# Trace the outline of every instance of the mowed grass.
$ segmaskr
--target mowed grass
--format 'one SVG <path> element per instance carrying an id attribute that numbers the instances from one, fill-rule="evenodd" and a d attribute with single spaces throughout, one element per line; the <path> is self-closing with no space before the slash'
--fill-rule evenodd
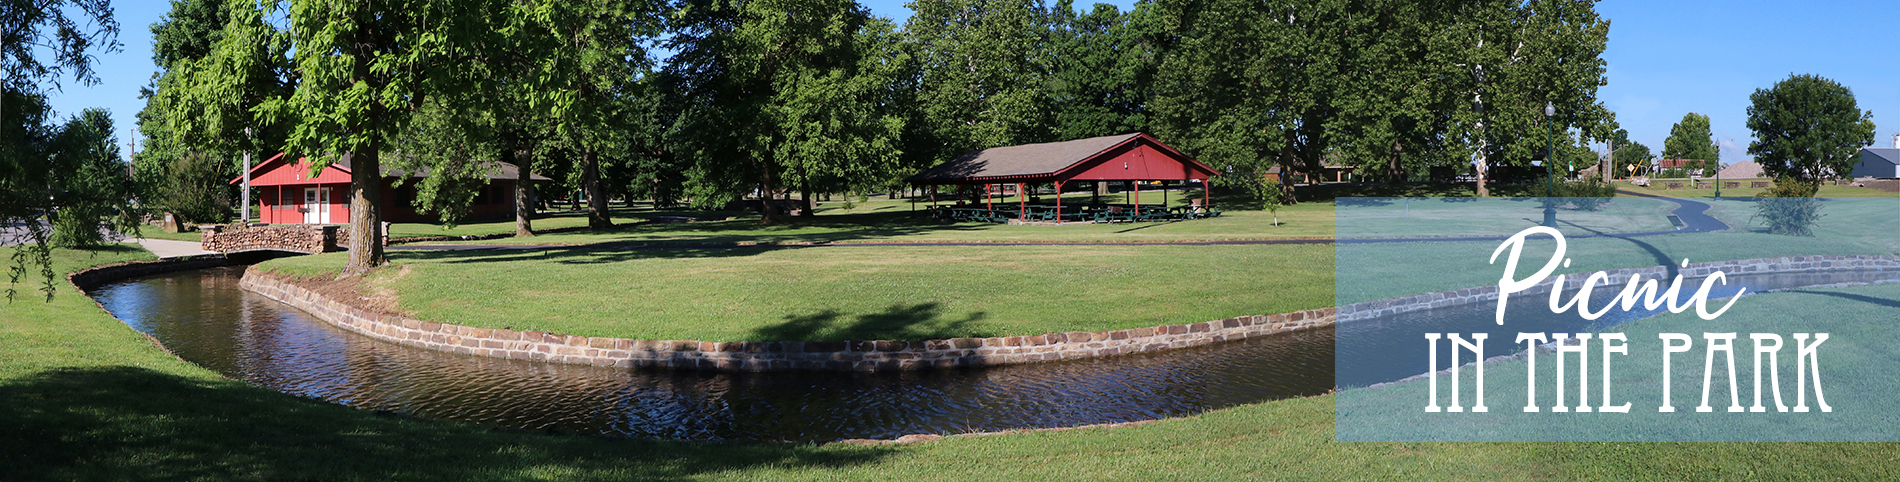
<path id="1" fill-rule="evenodd" d="M 0 311 L 0 414 L 0 480 L 231 480 L 448 481 L 579 480 L 1225 480 L 1248 479 L 1347 480 L 1705 480 L 1764 479 L 1879 480 L 1900 476 L 1900 446 L 1889 443 L 1658 444 L 1334 443 L 1331 396 L 1262 403 L 1131 427 L 952 438 L 913 445 L 877 446 L 670 442 L 527 433 L 388 416 L 289 396 L 228 379 L 168 355 L 66 285 L 52 303 L 20 299 Z M 100 255 L 59 251 L 60 271 L 149 255 L 124 249 Z"/>
<path id="2" fill-rule="evenodd" d="M 643 339 L 691 339 L 717 341 L 924 339 L 1108 330 L 1206 321 L 1236 316 L 1277 313 L 1331 306 L 1331 245 L 1127 246 L 870 246 L 436 251 L 391 251 L 392 264 L 370 276 L 371 289 L 395 294 L 400 308 L 423 320 L 471 326 Z M 344 263 L 343 253 L 271 260 L 258 267 L 297 276 L 331 276 Z"/>
<path id="3" fill-rule="evenodd" d="M 1275 212 L 1237 209 L 1216 199 L 1215 206 L 1226 206 L 1221 217 L 1189 221 L 1100 224 L 1073 223 L 1061 226 L 1012 225 L 974 222 L 950 223 L 921 218 L 910 203 L 901 201 L 873 201 L 861 203 L 823 202 L 811 217 L 790 217 L 776 224 L 761 224 L 756 214 L 725 212 L 705 213 L 715 217 L 733 217 L 729 220 L 685 223 L 662 223 L 621 226 L 609 230 L 545 234 L 530 238 L 506 238 L 474 242 L 484 244 L 582 245 L 613 242 L 649 244 L 916 242 L 1146 242 L 1300 238 L 1330 238 L 1333 234 L 1331 202 L 1301 203 L 1278 210 L 1279 225 L 1274 223 Z M 1143 205 L 1164 205 L 1181 206 L 1199 196 L 1180 192 L 1144 191 L 1139 198 Z M 1019 206 L 1015 197 L 998 197 L 990 205 L 980 201 L 966 205 L 1008 209 Z M 655 216 L 692 216 L 702 214 L 694 211 L 640 211 L 629 215 L 643 218 Z M 1128 192 L 1103 196 L 1104 203 L 1124 203 L 1134 200 Z M 1088 204 L 1090 194 L 1067 194 L 1064 203 Z M 929 207 L 930 202 L 915 204 L 918 212 Z M 1053 196 L 1042 196 L 1044 203 L 1053 203 Z"/>

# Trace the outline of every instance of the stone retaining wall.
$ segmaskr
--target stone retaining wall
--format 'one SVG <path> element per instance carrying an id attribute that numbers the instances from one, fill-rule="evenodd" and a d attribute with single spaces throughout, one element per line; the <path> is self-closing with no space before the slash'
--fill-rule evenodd
<path id="1" fill-rule="evenodd" d="M 421 321 L 406 317 L 376 314 L 339 302 L 252 268 L 242 277 L 241 287 L 303 310 L 338 327 L 378 339 L 426 349 L 490 357 L 618 367 L 656 367 L 750 372 L 798 370 L 874 372 L 1006 365 L 1089 358 L 1169 350 L 1332 325 L 1332 308 L 1224 319 L 1198 323 L 1095 332 L 1050 333 L 1045 335 L 911 341 L 763 342 L 711 342 L 688 340 L 640 340 L 470 327 Z"/>
<path id="2" fill-rule="evenodd" d="M 1730 276 L 1745 274 L 1804 273 L 1837 271 L 1874 270 L 1891 270 L 1900 272 L 1900 257 L 1867 255 L 1816 255 L 1695 263 L 1677 269 L 1685 279 L 1683 289 L 1692 293 L 1696 287 L 1686 280 L 1704 278 L 1718 270 Z M 1407 296 L 1359 303 L 1337 307 L 1338 321 L 1351 321 L 1448 306 L 1482 302 L 1494 302 L 1498 296 L 1496 284 L 1479 287 Z M 1640 274 L 1646 279 L 1658 279 L 1662 289 L 1670 283 L 1667 267 L 1655 266 L 1646 268 L 1629 268 L 1605 271 L 1609 278 L 1597 286 L 1611 286 L 1620 291 L 1632 276 Z M 1555 282 L 1554 276 L 1517 294 L 1523 296 L 1548 294 Z M 1590 273 L 1574 273 L 1566 276 L 1564 291 L 1578 290 L 1589 277 Z"/>

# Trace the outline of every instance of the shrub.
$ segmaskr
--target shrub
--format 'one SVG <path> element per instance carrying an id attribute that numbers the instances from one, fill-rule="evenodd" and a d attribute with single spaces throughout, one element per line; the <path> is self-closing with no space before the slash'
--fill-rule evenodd
<path id="1" fill-rule="evenodd" d="M 1821 218 L 1820 210 L 1822 200 L 1814 197 L 1818 190 L 1818 185 L 1808 182 L 1800 181 L 1784 176 L 1776 180 L 1774 187 L 1761 193 L 1761 197 L 1757 201 L 1758 212 L 1752 219 L 1762 219 L 1770 233 L 1798 236 L 1812 236 L 1811 227 Z"/>

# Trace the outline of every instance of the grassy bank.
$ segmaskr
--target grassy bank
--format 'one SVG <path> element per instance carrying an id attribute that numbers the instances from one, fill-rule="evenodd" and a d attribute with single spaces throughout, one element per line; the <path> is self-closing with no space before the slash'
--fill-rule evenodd
<path id="1" fill-rule="evenodd" d="M 26 299 L 0 309 L 0 431 L 0 480 L 604 480 L 657 479 L 726 480 L 941 480 L 1142 479 L 1571 480 L 1875 479 L 1893 477 L 1899 452 L 1894 444 L 1518 444 L 1332 443 L 1331 397 L 1298 399 L 1252 405 L 1134 427 L 953 438 L 914 445 L 878 446 L 678 443 L 498 431 L 478 426 L 392 417 L 295 398 L 222 378 L 169 356 L 68 288 L 50 304 Z M 143 255 L 125 250 L 100 257 L 61 251 L 61 270 Z"/>
<path id="2" fill-rule="evenodd" d="M 1234 316 L 1277 313 L 1331 306 L 1332 271 L 1330 245 L 1244 246 L 1040 246 L 942 247 L 847 246 L 790 248 L 489 251 L 400 251 L 389 254 L 394 265 L 369 278 L 370 291 L 396 296 L 399 308 L 423 320 L 482 327 L 645 339 L 687 339 L 731 341 L 891 339 L 910 340 L 972 336 L 1032 335 L 1052 332 L 1095 331 L 1206 321 Z M 344 263 L 343 253 L 273 260 L 260 267 L 293 276 L 330 277 Z"/>

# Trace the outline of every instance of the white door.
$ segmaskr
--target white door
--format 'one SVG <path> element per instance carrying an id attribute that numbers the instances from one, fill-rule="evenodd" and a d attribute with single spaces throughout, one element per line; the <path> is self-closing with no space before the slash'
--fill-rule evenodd
<path id="1" fill-rule="evenodd" d="M 313 187 L 304 189 L 304 224 L 325 224 L 329 222 L 329 202 L 327 189 Z"/>

